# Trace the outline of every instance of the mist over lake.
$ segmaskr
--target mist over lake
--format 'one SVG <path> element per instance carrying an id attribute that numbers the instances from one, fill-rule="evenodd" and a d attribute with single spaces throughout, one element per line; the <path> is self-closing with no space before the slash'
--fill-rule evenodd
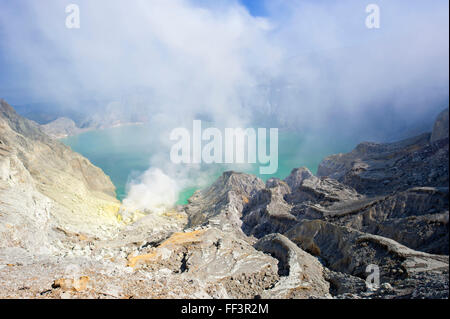
<path id="1" fill-rule="evenodd" d="M 95 165 L 101 168 L 109 176 L 116 187 L 117 199 L 122 200 L 127 196 L 127 185 L 134 179 L 150 168 L 150 158 L 156 154 L 161 154 L 160 136 L 148 125 L 130 125 L 107 129 L 92 131 L 65 138 L 61 141 L 76 151 L 85 156 Z M 338 135 L 332 136 L 306 136 L 306 134 L 287 130 L 279 130 L 279 163 L 277 172 L 272 175 L 259 175 L 259 164 L 202 164 L 198 166 L 183 164 L 179 164 L 181 170 L 187 171 L 187 176 L 197 179 L 191 185 L 182 189 L 179 195 L 177 204 L 186 204 L 188 199 L 196 190 L 209 185 L 225 171 L 232 170 L 249 173 L 256 175 L 265 181 L 272 177 L 283 179 L 289 175 L 293 168 L 306 167 L 315 173 L 320 162 L 327 156 L 331 154 L 351 151 L 358 139 Z M 168 163 L 170 161 L 168 149 L 165 155 Z M 203 176 L 199 180 L 198 175 Z"/>

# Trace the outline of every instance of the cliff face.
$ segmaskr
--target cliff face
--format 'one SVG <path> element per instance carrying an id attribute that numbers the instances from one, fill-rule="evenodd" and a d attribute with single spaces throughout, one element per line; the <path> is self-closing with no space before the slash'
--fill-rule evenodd
<path id="1" fill-rule="evenodd" d="M 116 228 L 116 214 L 119 208 L 119 203 L 115 198 L 115 188 L 109 178 L 98 168 L 94 166 L 85 158 L 59 142 L 48 137 L 37 124 L 20 116 L 4 101 L 0 101 L 0 196 L 3 200 L 0 204 L 0 209 L 3 213 L 2 217 L 8 216 L 14 218 L 8 207 L 20 210 L 20 215 L 26 216 L 28 212 L 38 211 L 40 206 L 49 223 L 78 232 L 84 232 L 94 234 L 107 234 L 107 231 L 97 231 L 101 228 Z M 45 246 L 51 244 L 47 242 Z"/>

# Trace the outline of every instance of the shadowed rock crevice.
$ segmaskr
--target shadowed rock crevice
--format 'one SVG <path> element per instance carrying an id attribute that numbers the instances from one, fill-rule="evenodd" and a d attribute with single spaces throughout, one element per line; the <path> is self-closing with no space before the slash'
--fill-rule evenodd
<path id="1" fill-rule="evenodd" d="M 301 249 L 287 238 L 280 234 L 270 234 L 260 239 L 254 246 L 257 249 L 271 255 L 278 260 L 278 273 L 281 279 L 273 286 L 263 292 L 262 297 L 267 298 L 288 298 L 327 297 L 329 294 L 329 285 L 323 276 L 324 269 L 318 260 Z"/>

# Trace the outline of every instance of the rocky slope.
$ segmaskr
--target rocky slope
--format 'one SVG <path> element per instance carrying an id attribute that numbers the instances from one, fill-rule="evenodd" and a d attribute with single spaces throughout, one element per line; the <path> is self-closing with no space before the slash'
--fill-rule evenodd
<path id="1" fill-rule="evenodd" d="M 437 119 L 431 134 L 428 133 L 402 141 L 388 144 L 370 143 L 363 143 L 359 145 L 351 152 L 347 154 L 339 154 L 328 157 L 320 164 L 317 172 L 318 176 L 327 176 L 354 188 L 360 193 L 370 195 L 385 194 L 408 189 L 414 186 L 431 186 L 435 187 L 448 186 L 448 165 L 447 161 L 449 152 L 448 117 L 448 109 L 440 114 Z"/>
<path id="2" fill-rule="evenodd" d="M 194 195 L 186 209 L 191 224 L 198 225 L 233 225 L 228 228 L 238 235 L 242 230 L 250 243 L 252 238 L 261 239 L 278 234 L 319 259 L 325 268 L 323 276 L 330 284 L 330 293 L 353 297 L 384 297 L 389 298 L 448 297 L 449 204 L 448 194 L 448 111 L 444 111 L 437 120 L 432 134 L 426 134 L 395 143 L 387 144 L 362 143 L 351 153 L 331 156 L 322 162 L 317 178 L 306 168 L 295 169 L 285 180 L 269 179 L 265 186 L 255 177 L 239 173 L 227 172 L 212 186 Z M 365 286 L 366 268 L 370 264 L 379 266 L 382 280 L 388 288 L 368 293 Z M 277 244 L 266 251 L 275 256 L 279 255 L 286 244 Z M 433 135 L 441 138 L 430 139 Z M 287 279 L 282 277 L 279 284 Z"/>
<path id="3" fill-rule="evenodd" d="M 255 176 L 227 171 L 211 186 L 194 194 L 187 205 L 162 213 L 136 214 L 126 222 L 122 221 L 118 202 L 113 197 L 114 189 L 109 179 L 86 159 L 46 136 L 36 124 L 20 117 L 3 101 L 0 110 L 0 273 L 0 297 L 51 298 L 448 298 L 448 142 L 448 124 L 445 138 L 445 117 L 438 120 L 433 133 L 392 144 L 363 144 L 351 153 L 329 157 L 322 163 L 318 177 L 304 168 L 295 169 L 285 180 L 270 179 L 265 183 Z M 367 285 L 368 269 L 379 269 L 380 285 Z"/>
<path id="4" fill-rule="evenodd" d="M 117 223 L 117 214 L 120 204 L 115 198 L 115 188 L 109 178 L 98 168 L 92 165 L 88 160 L 62 144 L 50 138 L 42 131 L 38 125 L 17 115 L 13 109 L 5 101 L 0 101 L 0 183 L 2 191 L 0 195 L 3 202 L 7 201 L 14 210 L 20 208 L 24 211 L 33 211 L 41 204 L 42 216 L 48 216 L 50 222 L 56 222 L 62 227 L 74 232 L 85 232 L 90 235 L 107 234 L 107 228 L 115 228 Z M 17 218 L 7 209 L 4 214 L 11 215 L 11 218 Z"/>

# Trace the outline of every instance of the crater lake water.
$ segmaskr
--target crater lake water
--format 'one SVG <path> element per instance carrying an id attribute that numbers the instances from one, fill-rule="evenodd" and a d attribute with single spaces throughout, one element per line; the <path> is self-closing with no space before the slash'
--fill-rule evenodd
<path id="1" fill-rule="evenodd" d="M 116 187 L 117 198 L 122 201 L 126 196 L 127 184 L 150 168 L 150 158 L 161 150 L 156 142 L 160 137 L 155 136 L 155 132 L 148 125 L 129 125 L 107 129 L 91 131 L 62 139 L 62 142 L 89 159 L 93 164 L 99 167 L 109 176 Z M 265 181 L 271 177 L 286 178 L 294 168 L 305 166 L 315 174 L 319 164 L 327 155 L 351 151 L 356 145 L 356 141 L 337 135 L 320 136 L 313 138 L 297 132 L 279 130 L 279 162 L 278 171 L 272 175 L 259 175 L 260 164 L 244 165 L 234 165 L 233 170 L 240 171 L 257 175 Z M 208 169 L 207 183 L 211 184 L 225 171 L 230 167 L 220 164 L 213 164 L 215 169 Z M 178 204 L 185 204 L 195 191 L 202 186 L 185 187 L 180 193 Z M 170 154 L 167 150 L 167 161 L 170 161 Z"/>

